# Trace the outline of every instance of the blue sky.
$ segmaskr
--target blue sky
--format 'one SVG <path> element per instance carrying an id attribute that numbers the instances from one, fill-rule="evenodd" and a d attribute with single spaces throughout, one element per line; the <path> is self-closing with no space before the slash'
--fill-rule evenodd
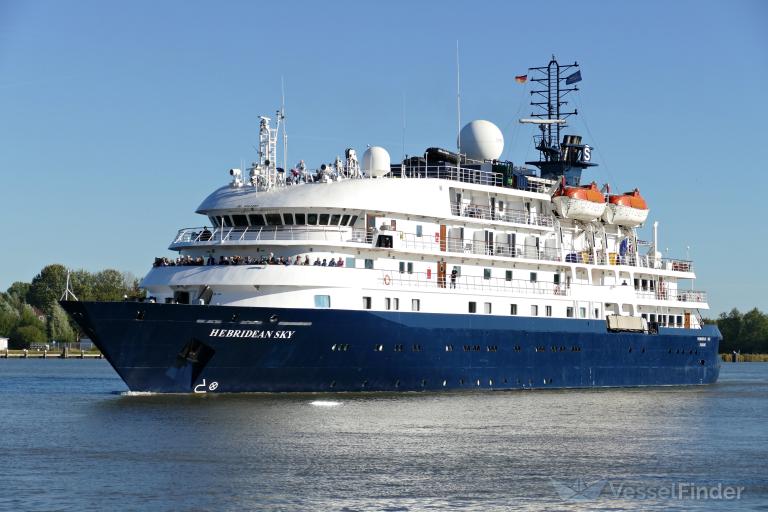
<path id="1" fill-rule="evenodd" d="M 573 101 L 582 114 L 570 126 L 596 148 L 593 160 L 601 165 L 586 175 L 617 190 L 639 187 L 651 207 L 650 221 L 660 220 L 660 245 L 672 257 L 692 256 L 699 276 L 694 288 L 708 290 L 714 314 L 736 307 L 768 309 L 766 271 L 766 164 L 761 152 L 768 140 L 768 3 L 759 1 L 546 2 L 546 14 L 540 2 L 194 2 L 0 1 L 0 197 L 5 219 L 0 245 L 0 290 L 17 280 L 29 281 L 43 265 L 54 262 L 95 271 L 109 266 L 143 276 L 155 255 L 163 255 L 177 228 L 204 224 L 194 210 L 210 191 L 227 182 L 227 169 L 254 158 L 259 116 L 279 107 L 281 75 L 286 88 L 290 161 L 305 159 L 311 167 L 331 161 L 347 147 L 385 146 L 393 156 L 421 153 L 428 146 L 453 147 L 456 139 L 455 50 L 459 39 L 462 82 L 462 120 L 485 118 L 502 127 L 506 140 L 505 156 L 517 163 L 534 156 L 530 128 L 517 125 L 516 118 L 530 114 L 526 87 L 514 83 L 514 76 L 546 63 L 554 53 L 562 63 L 579 61 L 584 79 Z M 407 124 L 403 149 L 403 110 Z"/>

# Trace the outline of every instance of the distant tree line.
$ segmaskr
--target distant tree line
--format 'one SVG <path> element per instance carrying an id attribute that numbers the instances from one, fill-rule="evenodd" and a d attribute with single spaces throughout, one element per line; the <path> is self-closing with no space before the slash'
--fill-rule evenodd
<path id="1" fill-rule="evenodd" d="M 729 353 L 733 351 L 744 353 L 768 353 L 768 315 L 755 308 L 743 314 L 734 308 L 728 313 L 722 313 L 715 322 L 723 336 L 720 348 L 720 353 Z"/>
<path id="2" fill-rule="evenodd" d="M 61 343 L 76 342 L 79 337 L 78 328 L 58 303 L 66 287 L 67 268 L 59 264 L 53 264 L 45 267 L 32 279 L 31 283 L 14 282 L 5 293 L 0 293 L 0 336 L 9 338 L 9 346 L 16 349 L 27 348 L 32 344 L 43 344 L 54 340 Z M 93 273 L 81 269 L 70 271 L 70 288 L 80 300 L 120 300 L 126 296 L 133 298 L 141 295 L 136 278 L 129 274 L 113 269 L 108 269 Z"/>

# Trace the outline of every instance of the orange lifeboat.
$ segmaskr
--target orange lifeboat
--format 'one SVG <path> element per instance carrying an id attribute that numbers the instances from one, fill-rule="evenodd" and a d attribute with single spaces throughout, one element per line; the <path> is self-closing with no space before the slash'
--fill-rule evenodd
<path id="1" fill-rule="evenodd" d="M 600 218 L 603 214 L 606 208 L 605 196 L 600 191 L 594 181 L 589 185 L 577 187 L 566 186 L 563 181 L 553 196 L 552 201 L 558 214 L 563 218 L 572 219 L 588 222 Z"/>
<path id="2" fill-rule="evenodd" d="M 635 227 L 645 222 L 648 216 L 649 210 L 646 202 L 637 188 L 632 191 L 623 194 L 609 195 L 608 204 L 603 215 L 603 220 L 607 223 L 630 227 Z"/>

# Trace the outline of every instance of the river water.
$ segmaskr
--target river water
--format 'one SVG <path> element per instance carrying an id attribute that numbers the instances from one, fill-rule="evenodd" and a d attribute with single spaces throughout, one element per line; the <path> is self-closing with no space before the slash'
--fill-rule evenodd
<path id="1" fill-rule="evenodd" d="M 768 363 L 724 364 L 719 383 L 707 387 L 543 391 L 375 394 L 228 395 L 132 395 L 104 360 L 0 360 L 0 489 L 0 510 L 46 511 L 163 510 L 387 510 L 579 510 L 585 508 L 619 510 L 719 509 L 768 510 Z"/>

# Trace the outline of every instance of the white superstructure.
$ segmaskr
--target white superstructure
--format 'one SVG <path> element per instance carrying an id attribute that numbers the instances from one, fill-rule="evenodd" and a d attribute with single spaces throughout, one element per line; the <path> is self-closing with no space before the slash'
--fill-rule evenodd
<path id="1" fill-rule="evenodd" d="M 346 149 L 345 157 L 310 174 L 303 162 L 291 171 L 275 168 L 276 134 L 268 118 L 261 118 L 260 159 L 251 166 L 247 180 L 238 169 L 230 170 L 232 181 L 204 199 L 197 212 L 207 217 L 210 226 L 180 229 L 169 247 L 181 255 L 173 261 L 158 260 L 141 284 L 156 301 L 248 306 L 416 311 L 435 313 L 606 319 L 611 315 L 642 318 L 653 325 L 684 328 L 701 326 L 698 309 L 707 309 L 706 294 L 681 287 L 695 277 L 691 262 L 662 257 L 657 246 L 639 241 L 634 228 L 607 222 L 601 215 L 605 206 L 596 205 L 595 215 L 565 218 L 552 201 L 558 182 L 533 176 L 529 172 L 512 181 L 500 168 L 523 170 L 491 160 L 430 161 L 429 154 L 415 164 L 412 159 L 390 167 L 389 154 L 381 147 L 370 147 L 359 164 L 355 150 Z M 485 121 L 462 132 L 462 145 L 471 146 L 473 132 L 483 136 L 474 151 L 500 154 L 495 133 Z"/>

